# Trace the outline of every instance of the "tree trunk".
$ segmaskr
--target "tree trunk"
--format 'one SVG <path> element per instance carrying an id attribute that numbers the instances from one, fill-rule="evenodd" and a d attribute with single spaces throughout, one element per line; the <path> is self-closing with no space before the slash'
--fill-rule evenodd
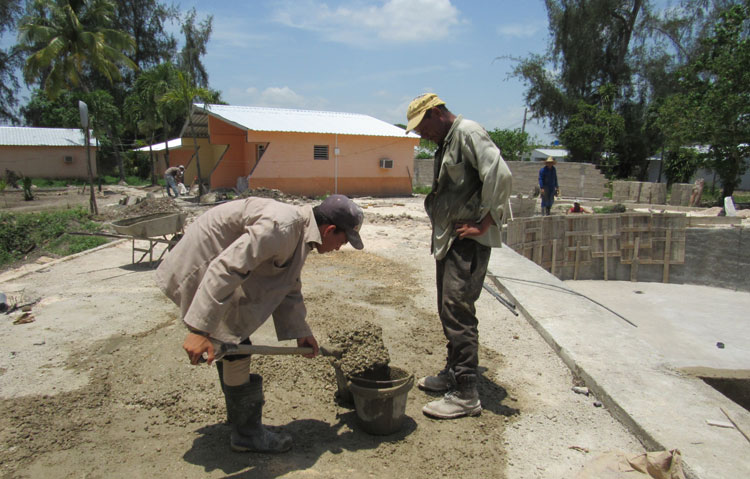
<path id="1" fill-rule="evenodd" d="M 164 120 L 163 131 L 164 131 L 165 153 L 164 157 L 165 165 L 165 169 L 170 167 L 169 158 L 169 149 L 168 145 L 169 137 L 169 126 L 166 120 Z"/>
<path id="2" fill-rule="evenodd" d="M 119 177 L 120 181 L 125 182 L 125 174 L 123 161 L 121 156 L 119 146 L 119 139 L 114 136 L 110 125 L 107 128 L 107 132 L 112 141 L 114 148 L 115 155 L 118 168 Z"/>
<path id="3" fill-rule="evenodd" d="M 152 131 L 151 138 L 149 144 L 149 149 L 151 169 L 151 186 L 156 186 L 156 168 L 153 151 L 152 147 L 155 136 Z"/>

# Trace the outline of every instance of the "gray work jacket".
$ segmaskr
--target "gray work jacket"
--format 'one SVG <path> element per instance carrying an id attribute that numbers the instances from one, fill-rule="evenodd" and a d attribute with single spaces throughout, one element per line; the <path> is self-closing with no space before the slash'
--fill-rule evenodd
<path id="1" fill-rule="evenodd" d="M 432 192 L 425 198 L 425 207 L 432 224 L 432 253 L 437 260 L 442 259 L 447 253 L 457 235 L 454 230 L 454 224 L 459 221 L 470 221 L 479 222 L 489 213 L 495 222 L 484 235 L 470 238 L 484 245 L 492 247 L 501 247 L 501 228 L 504 210 L 510 194 L 512 183 L 510 170 L 503 159 L 499 150 L 487 133 L 478 123 L 465 119 L 459 115 L 455 120 L 444 140 L 436 152 L 434 177 Z"/>
<path id="2" fill-rule="evenodd" d="M 310 205 L 299 207 L 261 198 L 249 198 L 231 202 L 215 207 L 204 214 L 188 227 L 185 234 L 156 270 L 156 280 L 163 292 L 179 306 L 184 323 L 192 328 L 209 333 L 211 337 L 223 342 L 236 343 L 248 338 L 268 317 L 273 316 L 277 337 L 281 340 L 305 337 L 313 334 L 305 320 L 306 312 L 301 291 L 301 271 L 308 254 L 313 246 L 322 242 Z"/>

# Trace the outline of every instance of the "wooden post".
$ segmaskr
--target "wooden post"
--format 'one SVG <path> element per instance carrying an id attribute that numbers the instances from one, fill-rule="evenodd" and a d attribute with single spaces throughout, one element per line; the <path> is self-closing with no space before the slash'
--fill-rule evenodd
<path id="1" fill-rule="evenodd" d="M 637 282 L 637 277 L 639 262 L 638 258 L 639 248 L 639 243 L 640 237 L 636 236 L 634 245 L 633 256 L 631 266 L 631 279 L 630 277 L 631 282 Z"/>
<path id="2" fill-rule="evenodd" d="M 669 269 L 671 253 L 671 229 L 667 229 L 666 233 L 665 248 L 664 264 L 663 277 L 663 283 L 669 283 Z"/>
<path id="3" fill-rule="evenodd" d="M 603 236 L 604 262 L 604 280 L 607 281 L 608 279 L 608 236 L 606 232 L 605 232 Z"/>
<path id="4" fill-rule="evenodd" d="M 574 275 L 573 280 L 577 280 L 578 273 L 579 269 L 580 245 L 580 240 L 577 240 L 576 243 L 575 260 L 574 271 Z"/>
<path id="5" fill-rule="evenodd" d="M 553 243 L 552 255 L 551 270 L 551 275 L 555 275 L 556 266 L 557 246 L 558 240 L 554 238 Z"/>

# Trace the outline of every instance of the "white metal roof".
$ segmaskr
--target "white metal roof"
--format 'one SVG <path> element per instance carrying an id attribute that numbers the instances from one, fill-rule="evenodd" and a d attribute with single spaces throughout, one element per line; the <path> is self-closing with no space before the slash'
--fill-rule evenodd
<path id="1" fill-rule="evenodd" d="M 402 138 L 420 138 L 415 133 L 406 134 L 404 129 L 364 114 L 321 111 L 286 109 L 261 107 L 194 104 L 195 107 L 212 116 L 220 118 L 241 128 L 256 131 L 266 131 L 352 135 L 397 137 Z"/>
<path id="2" fill-rule="evenodd" d="M 49 128 L 28 127 L 0 127 L 0 145 L 7 146 L 85 146 L 85 139 L 83 131 L 79 129 Z M 90 144 L 95 147 L 95 139 L 90 137 Z"/>
<path id="3" fill-rule="evenodd" d="M 568 157 L 568 150 L 562 149 L 535 149 L 534 151 L 539 153 L 547 157 L 559 158 Z"/>
<path id="4" fill-rule="evenodd" d="M 154 151 L 162 151 L 166 149 L 166 145 L 168 144 L 169 149 L 174 149 L 178 148 L 182 146 L 182 138 L 176 138 L 178 139 L 173 139 L 166 142 L 159 143 L 151 145 L 151 149 L 147 146 L 136 149 L 136 151 L 141 151 L 148 152 L 150 149 Z"/>

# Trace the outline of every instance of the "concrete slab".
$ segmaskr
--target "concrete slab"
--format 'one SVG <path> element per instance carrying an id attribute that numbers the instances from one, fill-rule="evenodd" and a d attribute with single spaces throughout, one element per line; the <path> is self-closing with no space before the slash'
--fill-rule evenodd
<path id="1" fill-rule="evenodd" d="M 750 431 L 750 413 L 699 379 L 682 369 L 697 366 L 742 374 L 750 369 L 750 314 L 750 294 L 698 286 L 650 284 L 623 282 L 611 283 L 597 290 L 598 282 L 564 283 L 509 248 L 494 249 L 488 270 L 499 281 L 501 288 L 518 306 L 530 322 L 575 373 L 580 376 L 601 402 L 651 450 L 680 449 L 688 477 L 704 479 L 735 477 L 750 477 L 750 443 L 738 429 L 713 426 L 708 422 L 727 421 L 724 410 L 744 432 Z M 716 348 L 716 342 L 725 342 L 725 349 Z"/>

